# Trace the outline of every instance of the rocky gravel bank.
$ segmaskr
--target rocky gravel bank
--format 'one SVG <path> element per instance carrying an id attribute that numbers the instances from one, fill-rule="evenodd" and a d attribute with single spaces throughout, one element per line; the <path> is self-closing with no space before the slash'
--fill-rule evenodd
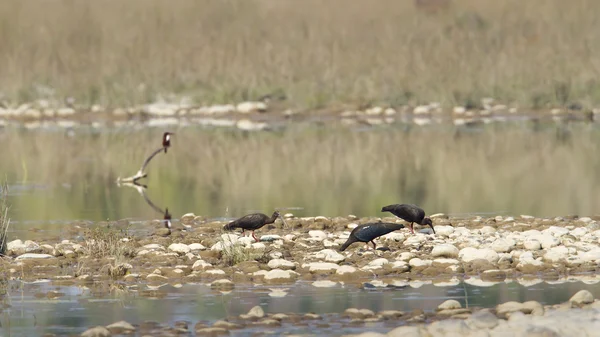
<path id="1" fill-rule="evenodd" d="M 233 286 L 238 283 L 290 284 L 298 280 L 335 282 L 315 284 L 321 286 L 338 283 L 361 285 L 366 280 L 376 279 L 381 284 L 401 285 L 411 281 L 432 280 L 439 282 L 465 277 L 493 283 L 511 279 L 539 278 L 550 281 L 572 276 L 593 274 L 599 271 L 600 251 L 600 224 L 592 217 L 561 217 L 545 219 L 526 216 L 455 219 L 439 214 L 433 216 L 436 235 L 425 228 L 413 235 L 406 229 L 393 232 L 377 239 L 379 250 L 364 250 L 366 246 L 356 243 L 343 252 L 336 250 L 347 238 L 351 229 L 362 223 L 377 221 L 401 222 L 395 218 L 359 218 L 352 216 L 328 218 L 323 216 L 299 218 L 287 213 L 285 227 L 281 220 L 258 231 L 260 242 L 235 232 L 223 232 L 225 222 L 208 220 L 192 214 L 185 214 L 172 230 L 167 230 L 160 221 L 148 222 L 147 226 L 155 228 L 153 235 L 138 235 L 126 232 L 127 221 L 94 224 L 74 223 L 67 229 L 72 238 L 50 238 L 42 242 L 14 240 L 8 243 L 8 257 L 2 260 L 11 277 L 27 279 L 46 278 L 86 282 L 101 279 L 122 279 L 128 282 L 172 283 L 230 281 Z"/>

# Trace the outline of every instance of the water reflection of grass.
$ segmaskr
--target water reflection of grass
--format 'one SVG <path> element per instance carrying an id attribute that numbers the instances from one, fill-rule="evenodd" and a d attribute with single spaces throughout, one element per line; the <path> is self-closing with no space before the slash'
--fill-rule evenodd
<path id="1" fill-rule="evenodd" d="M 184 94 L 202 101 L 219 102 L 251 98 L 273 91 L 282 91 L 297 105 L 320 106 L 337 102 L 369 103 L 382 101 L 396 104 L 437 100 L 447 103 L 477 103 L 480 97 L 491 96 L 526 105 L 562 104 L 575 99 L 597 103 L 599 96 L 596 17 L 600 4 L 594 1 L 452 1 L 452 6 L 432 16 L 414 6 L 414 1 L 386 1 L 373 4 L 311 1 L 307 4 L 265 1 L 232 2 L 183 0 L 172 3 L 161 1 L 98 1 L 73 2 L 54 0 L 41 3 L 37 1 L 5 1 L 0 4 L 1 40 L 4 46 L 0 51 L 0 85 L 5 96 L 23 101 L 42 96 L 74 96 L 80 101 L 111 104 L 147 102 L 162 94 Z"/>
<path id="2" fill-rule="evenodd" d="M 8 202 L 8 185 L 5 180 L 0 186 L 0 257 L 6 254 L 7 233 L 10 223 L 9 213 L 8 213 L 10 206 Z"/>
<path id="3" fill-rule="evenodd" d="M 381 205 L 396 202 L 412 202 L 422 205 L 429 213 L 502 212 L 549 216 L 573 213 L 592 214 L 596 211 L 600 192 L 600 158 L 591 154 L 598 152 L 600 132 L 587 126 L 572 126 L 568 140 L 558 139 L 553 128 L 534 132 L 525 127 L 490 126 L 479 132 L 463 132 L 459 138 L 453 129 L 413 129 L 406 131 L 394 128 L 379 131 L 358 133 L 347 130 L 292 129 L 284 133 L 245 133 L 220 130 L 181 129 L 168 155 L 158 157 L 149 167 L 148 194 L 156 203 L 167 206 L 175 217 L 187 212 L 211 216 L 223 216 L 228 208 L 231 214 L 244 214 L 251 210 L 265 210 L 288 206 L 304 207 L 296 214 L 319 215 L 379 215 Z M 63 219 L 82 218 L 99 220 L 132 216 L 156 217 L 134 190 L 118 189 L 114 183 L 116 178 L 136 171 L 140 163 L 161 139 L 158 131 L 82 134 L 68 138 L 59 133 L 36 133 L 7 131 L 0 171 L 6 172 L 9 181 L 20 181 L 23 175 L 20 162 L 26 162 L 30 181 L 48 185 L 48 189 L 15 196 L 11 201 L 17 218 Z"/>

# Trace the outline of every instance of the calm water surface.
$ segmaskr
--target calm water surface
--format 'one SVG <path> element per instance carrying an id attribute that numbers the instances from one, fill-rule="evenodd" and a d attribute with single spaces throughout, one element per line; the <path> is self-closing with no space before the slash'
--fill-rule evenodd
<path id="1" fill-rule="evenodd" d="M 600 283 L 588 284 L 581 282 L 570 282 L 557 284 L 541 283 L 527 287 L 514 283 L 501 283 L 487 287 L 478 287 L 467 284 L 440 287 L 427 283 L 417 288 L 410 287 L 381 290 L 369 290 L 336 286 L 332 288 L 317 288 L 305 283 L 299 283 L 291 287 L 239 287 L 227 294 L 212 290 L 207 286 L 201 285 L 165 286 L 151 293 L 153 297 L 149 297 L 148 289 L 143 285 L 135 292 L 68 286 L 56 286 L 49 283 L 11 283 L 8 292 L 2 298 L 5 308 L 1 321 L 5 336 L 9 334 L 14 336 L 37 335 L 47 332 L 58 334 L 77 334 L 89 327 L 109 324 L 123 319 L 135 325 L 146 321 L 153 321 L 172 326 L 177 321 L 187 321 L 192 331 L 195 324 L 201 322 L 208 324 L 220 319 L 245 313 L 258 304 L 268 313 L 315 313 L 324 315 L 324 321 L 332 324 L 330 328 L 302 327 L 284 324 L 281 328 L 266 329 L 276 334 L 283 332 L 322 334 L 336 336 L 368 330 L 385 332 L 402 323 L 397 322 L 390 326 L 383 322 L 363 327 L 344 326 L 344 320 L 338 316 L 349 307 L 370 309 L 376 312 L 382 310 L 393 310 L 410 311 L 416 309 L 432 311 L 446 299 L 456 299 L 464 306 L 479 307 L 491 307 L 507 301 L 522 301 L 534 300 L 544 304 L 553 304 L 565 302 L 577 291 L 585 289 L 597 294 L 600 290 Z M 251 328 L 231 332 L 236 336 L 246 336 L 258 332 Z M 50 291 L 61 293 L 57 299 L 49 299 L 45 296 Z M 278 298 L 283 291 L 287 294 Z"/>
<path id="2" fill-rule="evenodd" d="M 10 216 L 13 222 L 11 230 L 32 228 L 57 229 L 64 223 L 78 219 L 95 221 L 124 219 L 139 220 L 161 218 L 166 207 L 175 218 L 190 212 L 210 218 L 234 218 L 254 211 L 269 212 L 275 208 L 289 208 L 298 216 L 336 215 L 381 216 L 381 205 L 403 202 L 420 204 L 429 214 L 441 212 L 457 216 L 480 214 L 532 215 L 549 217 L 574 214 L 587 215 L 600 214 L 600 157 L 593 154 L 600 152 L 600 129 L 593 124 L 575 125 L 567 127 L 491 126 L 470 129 L 431 127 L 412 129 L 396 126 L 360 132 L 342 129 L 299 128 L 284 131 L 252 133 L 194 128 L 177 129 L 170 152 L 155 157 L 146 170 L 150 177 L 141 181 L 148 186 L 143 192 L 131 187 L 116 185 L 117 178 L 135 174 L 145 157 L 159 145 L 162 129 L 76 130 L 72 133 L 1 130 L 0 137 L 3 145 L 0 149 L 0 173 L 4 173 L 9 185 Z"/>

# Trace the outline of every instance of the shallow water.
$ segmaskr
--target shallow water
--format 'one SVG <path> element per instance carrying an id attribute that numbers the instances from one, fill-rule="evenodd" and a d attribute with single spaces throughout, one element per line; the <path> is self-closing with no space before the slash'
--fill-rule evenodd
<path id="1" fill-rule="evenodd" d="M 191 284 L 176 287 L 168 285 L 152 290 L 144 285 L 124 291 L 114 287 L 97 285 L 91 288 L 71 286 L 57 286 L 48 282 L 32 283 L 10 282 L 8 293 L 1 298 L 5 307 L 1 322 L 5 335 L 40 335 L 48 332 L 61 335 L 81 333 L 87 328 L 99 325 L 107 325 L 123 319 L 135 325 L 147 321 L 154 321 L 166 326 L 173 326 L 176 321 L 187 321 L 191 332 L 196 323 L 200 322 L 209 325 L 216 321 L 248 312 L 254 306 L 259 305 L 268 313 L 280 313 L 295 314 L 314 313 L 323 315 L 322 323 L 327 323 L 330 327 L 316 326 L 314 322 L 305 327 L 286 324 L 276 328 L 248 328 L 232 331 L 233 336 L 245 336 L 260 332 L 265 334 L 294 333 L 306 333 L 336 336 L 368 330 L 385 332 L 396 326 L 405 324 L 401 321 L 369 323 L 367 327 L 347 325 L 349 319 L 341 317 L 345 309 L 352 307 L 376 311 L 387 310 L 400 310 L 407 313 L 418 308 L 430 313 L 446 299 L 456 299 L 465 307 L 491 307 L 509 301 L 525 301 L 534 300 L 547 305 L 565 302 L 576 292 L 584 288 L 596 294 L 600 289 L 600 283 L 587 284 L 579 281 L 554 284 L 543 282 L 527 287 L 515 282 L 494 284 L 485 288 L 465 283 L 448 286 L 415 283 L 403 288 L 366 290 L 338 285 L 331 288 L 318 288 L 306 283 L 299 283 L 285 287 L 239 286 L 229 293 L 218 292 L 205 285 Z M 47 298 L 49 292 L 59 293 L 57 298 Z"/>

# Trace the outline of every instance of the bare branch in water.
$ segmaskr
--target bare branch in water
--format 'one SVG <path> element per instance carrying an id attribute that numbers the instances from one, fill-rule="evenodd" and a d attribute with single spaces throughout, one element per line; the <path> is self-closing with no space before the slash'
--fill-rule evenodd
<path id="1" fill-rule="evenodd" d="M 152 159 L 153 158 L 159 153 L 163 152 L 165 149 L 165 147 L 161 147 L 153 152 L 143 163 L 139 171 L 134 175 L 133 176 L 121 179 L 120 176 L 117 180 L 117 184 L 124 183 L 133 183 L 135 184 L 138 180 L 147 176 L 147 173 L 143 173 L 146 167 Z"/>
<path id="2" fill-rule="evenodd" d="M 121 185 L 131 187 L 136 189 L 138 193 L 142 196 L 148 205 L 157 212 L 163 215 L 163 220 L 165 220 L 165 227 L 171 229 L 171 215 L 166 207 L 164 211 L 150 200 L 146 193 L 147 186 L 136 182 L 131 183 L 129 182 L 121 182 Z"/>

